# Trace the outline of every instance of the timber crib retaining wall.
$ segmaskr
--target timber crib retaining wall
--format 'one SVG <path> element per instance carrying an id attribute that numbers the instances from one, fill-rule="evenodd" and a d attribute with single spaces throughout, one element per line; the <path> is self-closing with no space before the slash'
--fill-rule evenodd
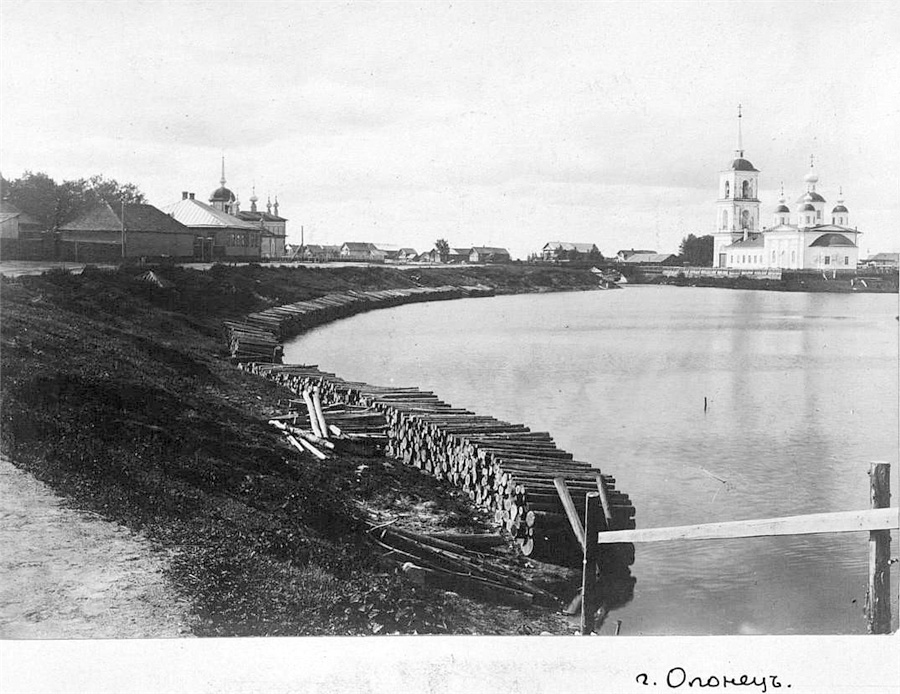
<path id="1" fill-rule="evenodd" d="M 366 311 L 417 302 L 493 296 L 495 289 L 483 285 L 467 286 L 449 286 L 422 287 L 373 291 L 350 291 L 330 294 L 315 299 L 267 309 L 247 316 L 241 321 L 225 321 L 224 326 L 225 335 L 232 360 L 236 362 L 251 361 L 267 361 L 280 364 L 283 351 L 280 341 L 284 339 L 335 320 Z"/>
<path id="2" fill-rule="evenodd" d="M 529 428 L 453 407 L 430 392 L 411 388 L 383 387 L 347 381 L 314 366 L 245 362 L 240 368 L 275 381 L 299 394 L 318 385 L 324 404 L 360 405 L 382 411 L 387 422 L 387 455 L 428 472 L 463 489 L 480 506 L 493 512 L 495 522 L 515 537 L 525 556 L 568 566 L 580 564 L 583 552 L 569 525 L 563 506 L 554 486 L 554 478 L 564 477 L 578 511 L 584 517 L 586 492 L 599 490 L 601 477 L 608 502 L 608 530 L 635 528 L 634 509 L 628 496 L 615 488 L 615 479 L 558 448 L 548 432 L 532 432 Z M 633 562 L 633 545 L 609 545 L 603 550 L 612 553 L 620 563 L 629 564 Z"/>

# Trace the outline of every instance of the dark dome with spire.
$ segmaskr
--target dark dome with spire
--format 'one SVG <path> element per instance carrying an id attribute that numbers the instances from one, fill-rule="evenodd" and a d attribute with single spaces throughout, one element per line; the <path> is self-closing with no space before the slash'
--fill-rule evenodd
<path id="1" fill-rule="evenodd" d="M 775 211 L 778 213 L 788 213 L 790 212 L 789 208 L 786 205 L 782 204 L 777 207 Z"/>
<path id="2" fill-rule="evenodd" d="M 758 170 L 753 166 L 750 161 L 740 157 L 734 159 L 731 163 L 729 167 L 731 170 L 742 171 L 748 171 L 757 172 Z"/>
<path id="3" fill-rule="evenodd" d="M 833 213 L 837 213 L 842 212 L 847 214 L 848 210 L 843 204 L 837 204 L 832 211 Z"/>
<path id="4" fill-rule="evenodd" d="M 214 191 L 210 196 L 209 201 L 212 202 L 234 202 L 236 198 L 233 192 L 229 189 L 223 186 Z"/>

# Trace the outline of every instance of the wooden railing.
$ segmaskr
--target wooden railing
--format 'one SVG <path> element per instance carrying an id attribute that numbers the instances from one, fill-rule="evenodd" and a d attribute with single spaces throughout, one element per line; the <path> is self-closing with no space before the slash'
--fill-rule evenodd
<path id="1" fill-rule="evenodd" d="M 706 540 L 869 531 L 869 577 L 866 601 L 867 632 L 871 634 L 888 634 L 891 628 L 890 581 L 890 530 L 900 530 L 900 508 L 890 506 L 889 463 L 873 463 L 869 469 L 871 510 L 812 514 L 775 518 L 746 520 L 682 526 L 606 531 L 602 506 L 602 488 L 587 494 L 584 526 L 580 521 L 563 480 L 557 480 L 557 490 L 565 506 L 572 530 L 584 549 L 584 563 L 581 599 L 582 605 L 581 632 L 588 635 L 593 631 L 597 584 L 597 546 L 607 544 Z"/>

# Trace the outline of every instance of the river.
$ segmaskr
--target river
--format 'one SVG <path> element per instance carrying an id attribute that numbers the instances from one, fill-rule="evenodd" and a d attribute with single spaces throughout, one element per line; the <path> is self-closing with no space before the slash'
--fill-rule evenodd
<path id="1" fill-rule="evenodd" d="M 793 293 L 696 288 L 631 286 L 619 291 L 523 295 L 409 305 L 365 314 L 314 330 L 285 346 L 285 362 L 315 364 L 350 380 L 421 387 L 456 405 L 552 433 L 560 446 L 617 478 L 617 487 L 632 496 L 640 528 L 869 508 L 867 467 L 875 460 L 892 463 L 893 499 L 898 499 L 898 304 L 897 295 Z M 867 533 L 637 545 L 632 573 L 636 578 L 633 601 L 613 613 L 626 634 L 863 634 L 867 576 Z M 893 565 L 893 615 L 897 623 L 897 565 Z M 897 556 L 896 532 L 891 555 Z"/>

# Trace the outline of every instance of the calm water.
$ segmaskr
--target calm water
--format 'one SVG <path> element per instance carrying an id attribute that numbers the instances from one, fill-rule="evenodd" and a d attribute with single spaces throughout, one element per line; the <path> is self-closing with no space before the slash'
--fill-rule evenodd
<path id="1" fill-rule="evenodd" d="M 898 299 L 896 295 L 836 295 L 632 286 L 620 291 L 514 296 L 413 305 L 369 313 L 312 331 L 286 347 L 285 362 L 315 363 L 346 378 L 378 384 L 414 385 L 433 390 L 448 402 L 552 433 L 561 447 L 613 474 L 635 503 L 639 528 L 869 508 L 867 467 L 872 460 L 891 462 L 893 499 L 898 497 Z M 863 633 L 867 564 L 867 533 L 637 545 L 633 573 L 637 580 L 633 601 L 613 614 L 604 631 L 621 618 L 625 634 Z M 895 622 L 898 572 L 892 574 Z"/>

